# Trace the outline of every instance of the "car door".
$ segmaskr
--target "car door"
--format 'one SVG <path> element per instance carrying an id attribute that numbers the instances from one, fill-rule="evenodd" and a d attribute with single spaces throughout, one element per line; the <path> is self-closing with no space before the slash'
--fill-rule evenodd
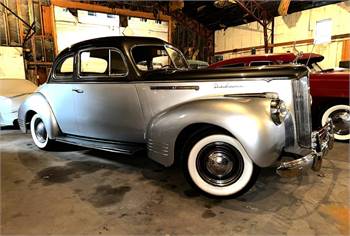
<path id="1" fill-rule="evenodd" d="M 40 89 L 40 93 L 42 93 L 46 98 L 53 112 L 61 131 L 66 134 L 72 134 L 77 135 L 78 133 L 75 104 L 76 94 L 72 89 L 72 85 L 75 79 L 74 64 L 75 56 L 73 53 L 65 56 L 56 63 L 53 69 L 52 76 L 49 82 L 44 86 Z"/>
<path id="2" fill-rule="evenodd" d="M 140 142 L 144 142 L 144 126 L 143 117 L 135 85 L 127 81 L 128 69 L 123 54 L 118 49 L 104 48 L 94 48 L 80 51 L 78 56 L 79 64 L 78 75 L 79 73 L 79 82 L 74 84 L 74 89 L 77 93 L 77 108 L 76 108 L 79 133 L 80 136 L 115 141 Z"/>

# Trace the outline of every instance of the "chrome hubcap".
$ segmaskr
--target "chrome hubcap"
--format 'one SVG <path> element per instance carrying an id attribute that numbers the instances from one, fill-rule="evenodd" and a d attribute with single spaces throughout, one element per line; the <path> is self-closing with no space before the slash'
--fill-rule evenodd
<path id="1" fill-rule="evenodd" d="M 199 174 L 203 180 L 212 185 L 217 186 L 223 187 L 231 184 L 237 181 L 240 177 L 243 171 L 244 164 L 243 159 L 239 151 L 235 148 L 229 144 L 221 142 L 215 142 L 207 145 L 203 147 L 200 151 L 197 156 L 196 163 L 196 167 Z"/>
<path id="2" fill-rule="evenodd" d="M 349 110 L 345 110 L 345 109 L 343 110 L 337 110 L 330 114 L 330 118 L 332 119 L 334 126 L 334 130 L 335 134 L 342 135 L 347 135 L 349 134 L 350 126 L 350 117 Z"/>
<path id="3" fill-rule="evenodd" d="M 221 177 L 227 175 L 231 170 L 232 172 L 233 164 L 233 163 L 224 153 L 220 152 L 214 152 L 209 155 L 207 163 L 207 166 L 206 166 L 209 172 L 214 175 Z"/>
<path id="4" fill-rule="evenodd" d="M 34 128 L 35 135 L 38 141 L 42 143 L 44 143 L 45 142 L 47 138 L 47 134 L 44 124 L 41 120 L 39 120 L 39 119 L 35 121 Z"/>

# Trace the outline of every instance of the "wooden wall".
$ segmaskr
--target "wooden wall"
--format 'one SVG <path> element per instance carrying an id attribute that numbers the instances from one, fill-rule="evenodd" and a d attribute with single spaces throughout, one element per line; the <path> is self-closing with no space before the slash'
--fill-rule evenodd
<path id="1" fill-rule="evenodd" d="M 52 18 L 49 1 L 41 0 L 0 0 L 0 2 L 4 4 L 9 8 L 27 23 L 30 25 L 35 21 L 35 33 L 29 40 L 25 41 L 25 38 L 30 28 L 23 23 L 12 13 L 0 5 L 0 46 L 22 46 L 24 54 L 26 71 L 27 71 L 27 78 L 37 84 L 41 84 L 45 82 L 54 57 L 55 48 L 54 50 L 52 27 Z"/>

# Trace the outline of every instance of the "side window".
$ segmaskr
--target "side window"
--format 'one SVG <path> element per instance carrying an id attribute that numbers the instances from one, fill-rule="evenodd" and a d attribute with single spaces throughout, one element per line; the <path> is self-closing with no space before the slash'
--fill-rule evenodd
<path id="1" fill-rule="evenodd" d="M 107 49 L 93 49 L 81 52 L 80 55 L 80 62 L 79 75 L 86 78 L 93 77 L 91 79 L 100 77 L 105 79 L 108 77 L 121 76 L 125 76 L 127 73 L 127 68 L 123 59 L 122 55 L 118 51 L 111 49 L 105 48 Z"/>
<path id="2" fill-rule="evenodd" d="M 113 75 L 123 75 L 127 74 L 127 69 L 121 54 L 120 53 L 116 51 L 110 50 L 111 55 L 110 60 L 111 69 L 110 74 Z"/>
<path id="3" fill-rule="evenodd" d="M 69 56 L 60 61 L 59 63 L 56 67 L 54 73 L 55 71 L 56 78 L 61 79 L 67 79 L 72 78 L 73 73 L 74 69 L 74 56 L 72 55 L 70 56 Z"/>
<path id="4" fill-rule="evenodd" d="M 85 51 L 80 53 L 80 70 L 79 72 L 81 76 L 108 76 L 109 74 L 109 50 L 107 49 L 94 49 L 96 50 Z"/>

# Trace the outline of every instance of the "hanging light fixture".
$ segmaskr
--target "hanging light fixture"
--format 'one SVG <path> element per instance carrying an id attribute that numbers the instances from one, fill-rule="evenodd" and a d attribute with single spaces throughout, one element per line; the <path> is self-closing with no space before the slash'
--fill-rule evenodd
<path id="1" fill-rule="evenodd" d="M 218 8 L 225 8 L 230 7 L 236 4 L 236 1 L 234 0 L 217 0 L 215 1 L 214 2 L 214 6 Z"/>

